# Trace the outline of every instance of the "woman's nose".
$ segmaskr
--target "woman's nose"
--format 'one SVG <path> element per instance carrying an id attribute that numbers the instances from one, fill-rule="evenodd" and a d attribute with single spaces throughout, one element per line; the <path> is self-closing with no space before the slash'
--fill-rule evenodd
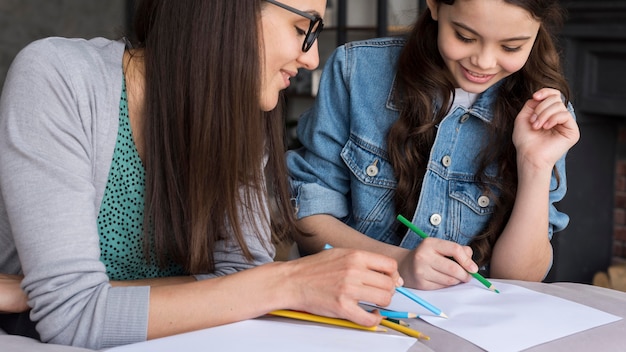
<path id="1" fill-rule="evenodd" d="M 298 57 L 297 61 L 302 64 L 305 69 L 312 70 L 316 69 L 319 65 L 319 52 L 318 43 L 316 40 L 307 52 L 302 52 L 300 56 Z"/>

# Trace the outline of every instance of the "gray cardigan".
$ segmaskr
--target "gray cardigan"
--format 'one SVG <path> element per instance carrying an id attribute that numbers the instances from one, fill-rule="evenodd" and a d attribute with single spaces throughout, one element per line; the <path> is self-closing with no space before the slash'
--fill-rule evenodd
<path id="1" fill-rule="evenodd" d="M 99 349 L 146 340 L 150 288 L 146 287 L 111 287 L 100 257 L 99 237 L 96 222 L 110 167 L 117 134 L 122 81 L 123 42 L 97 38 L 91 40 L 58 38 L 47 38 L 33 43 L 22 50 L 15 59 L 8 73 L 0 100 L 0 272 L 26 275 L 21 286 L 28 294 L 32 320 L 36 322 L 41 341 Z M 246 261 L 235 245 L 221 242 L 216 251 L 216 269 L 214 273 L 196 277 L 200 279 L 227 274 L 274 260 L 274 247 L 268 244 L 270 232 L 266 225 L 262 234 L 253 233 L 248 225 L 246 229 L 247 242 L 254 256 L 253 262 Z M 267 218 L 267 209 L 263 208 L 255 214 L 257 222 L 262 217 Z"/>

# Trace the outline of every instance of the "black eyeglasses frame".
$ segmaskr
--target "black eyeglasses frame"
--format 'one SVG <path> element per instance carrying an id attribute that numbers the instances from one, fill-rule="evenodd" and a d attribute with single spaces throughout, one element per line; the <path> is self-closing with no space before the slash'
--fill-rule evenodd
<path id="1" fill-rule="evenodd" d="M 305 35 L 304 41 L 302 47 L 302 52 L 308 52 L 323 29 L 324 25 L 323 19 L 319 15 L 315 15 L 302 11 L 290 6 L 274 0 L 264 0 L 268 2 L 291 12 L 297 14 L 310 20 L 310 24 L 308 29 Z M 315 28 L 315 31 L 312 30 Z"/>

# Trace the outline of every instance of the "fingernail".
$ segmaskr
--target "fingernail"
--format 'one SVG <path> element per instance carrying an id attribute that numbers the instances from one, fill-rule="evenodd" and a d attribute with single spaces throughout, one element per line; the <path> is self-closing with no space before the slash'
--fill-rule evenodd
<path id="1" fill-rule="evenodd" d="M 402 287 L 404 284 L 404 279 L 403 281 L 402 277 L 399 277 L 396 284 L 397 287 Z"/>

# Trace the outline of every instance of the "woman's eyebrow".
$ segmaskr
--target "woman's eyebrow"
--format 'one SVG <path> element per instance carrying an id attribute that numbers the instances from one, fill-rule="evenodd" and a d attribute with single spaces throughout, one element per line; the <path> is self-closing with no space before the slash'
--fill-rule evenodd
<path id="1" fill-rule="evenodd" d="M 302 11 L 318 17 L 323 18 L 318 11 L 314 10 L 306 10 Z"/>

